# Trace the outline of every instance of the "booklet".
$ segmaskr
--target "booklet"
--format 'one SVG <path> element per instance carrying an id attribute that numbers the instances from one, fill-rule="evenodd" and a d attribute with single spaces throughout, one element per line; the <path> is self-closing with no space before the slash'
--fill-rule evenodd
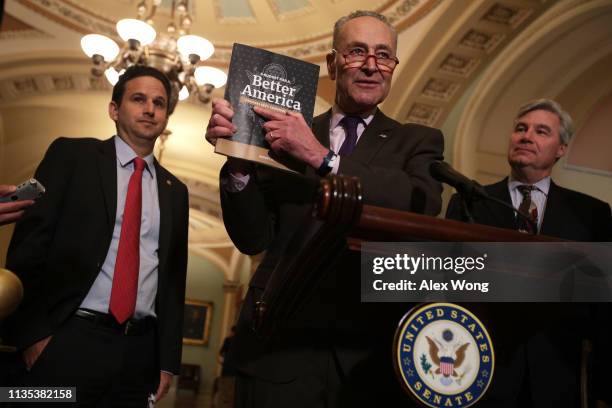
<path id="1" fill-rule="evenodd" d="M 268 51 L 236 43 L 233 47 L 225 93 L 225 99 L 229 101 L 234 110 L 233 124 L 237 127 L 237 132 L 230 138 L 218 138 L 215 148 L 216 153 L 252 161 L 294 172 L 305 172 L 306 165 L 286 155 L 278 155 L 271 150 L 265 138 L 265 131 L 262 127 L 266 119 L 255 113 L 252 108 L 258 106 L 284 113 L 288 111 L 301 113 L 309 127 L 312 123 L 319 73 L 318 65 Z"/>

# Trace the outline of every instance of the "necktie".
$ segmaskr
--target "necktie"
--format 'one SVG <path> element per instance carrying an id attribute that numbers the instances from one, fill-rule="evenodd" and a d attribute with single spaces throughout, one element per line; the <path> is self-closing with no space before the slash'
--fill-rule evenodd
<path id="1" fill-rule="evenodd" d="M 134 313 L 138 286 L 139 264 L 139 244 L 141 221 L 142 197 L 142 177 L 146 162 L 137 156 L 134 161 L 134 170 L 129 181 L 124 210 L 119 243 L 113 278 L 109 309 L 119 323 L 123 323 Z"/>
<path id="2" fill-rule="evenodd" d="M 346 132 L 346 136 L 344 141 L 340 149 L 338 155 L 343 156 L 351 154 L 355 147 L 357 143 L 357 128 L 358 124 L 362 122 L 362 118 L 357 116 L 346 116 L 339 122 L 344 127 Z"/>
<path id="3" fill-rule="evenodd" d="M 516 188 L 524 195 L 519 207 L 519 211 L 529 215 L 529 217 L 534 223 L 537 227 L 538 218 L 538 214 L 537 207 L 533 202 L 531 197 L 531 193 L 536 187 L 529 185 L 520 185 Z M 533 233 L 535 232 L 532 226 L 525 220 L 521 217 L 518 217 L 518 229 L 522 232 Z"/>

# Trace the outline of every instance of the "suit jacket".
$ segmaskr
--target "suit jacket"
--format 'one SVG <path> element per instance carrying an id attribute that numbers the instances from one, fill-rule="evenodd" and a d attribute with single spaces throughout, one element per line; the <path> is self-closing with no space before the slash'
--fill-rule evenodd
<path id="1" fill-rule="evenodd" d="M 232 350 L 233 358 L 243 373 L 278 382 L 289 381 L 299 375 L 309 357 L 306 349 L 332 345 L 338 349 L 370 347 L 372 337 L 384 337 L 385 352 L 391 347 L 394 328 L 400 318 L 380 311 L 389 305 L 363 305 L 360 301 L 359 255 L 343 248 L 335 259 L 330 259 L 323 280 L 290 325 L 280 329 L 278 341 L 265 344 L 253 335 L 251 329 L 253 308 L 279 259 L 286 254 L 288 244 L 303 221 L 314 223 L 312 208 L 320 178 L 310 168 L 304 177 L 269 168 L 260 167 L 241 192 L 231 193 L 221 186 L 221 200 L 225 225 L 235 245 L 244 253 L 253 254 L 266 250 L 266 254 L 251 281 L 249 291 L 240 316 Z M 429 162 L 442 159 L 443 137 L 439 130 L 413 124 L 401 124 L 378 112 L 365 130 L 352 154 L 341 158 L 338 173 L 360 177 L 363 188 L 364 203 L 433 215 L 440 211 L 442 186 L 429 175 Z M 313 119 L 313 131 L 323 145 L 329 146 L 330 111 Z M 350 355 L 338 352 L 339 365 L 350 365 Z M 382 330 L 377 330 L 387 318 L 394 321 Z M 224 167 L 221 174 L 222 181 L 228 176 Z"/>
<path id="2" fill-rule="evenodd" d="M 602 242 L 612 240 L 612 224 L 609 204 L 582 193 L 561 187 L 551 181 L 540 232 L 542 234 L 575 241 Z M 511 210 L 491 201 L 479 200 L 473 203 L 471 212 L 476 223 L 511 229 L 518 229 L 517 222 L 514 214 Z M 507 178 L 497 183 L 485 186 L 487 193 L 512 205 L 508 185 L 508 179 Z M 446 217 L 455 220 L 466 221 L 460 196 L 456 193 L 451 199 L 448 206 Z"/>
<path id="3" fill-rule="evenodd" d="M 532 304 L 514 303 L 498 304 L 475 304 L 467 307 L 475 309 L 491 330 L 498 364 L 491 388 L 483 402 L 484 406 L 528 407 L 537 406 L 578 407 L 580 350 L 582 339 L 592 334 L 587 322 L 610 320 L 609 317 L 592 317 L 602 314 L 601 305 L 570 303 L 556 303 Z M 612 237 L 612 222 L 610 206 L 606 203 L 584 194 L 561 187 L 551 181 L 540 231 L 541 234 L 577 241 L 610 241 Z M 516 217 L 511 210 L 491 201 L 479 200 L 471 203 L 471 215 L 476 223 L 511 229 L 518 229 Z M 512 205 L 507 177 L 499 182 L 484 187 L 487 193 Z M 451 198 L 446 214 L 446 218 L 467 221 L 461 197 L 457 193 Z M 601 377 L 596 377 L 593 390 L 599 397 L 603 397 L 603 382 Z M 608 342 L 610 337 L 596 328 L 595 344 L 604 339 Z M 519 331 L 516 324 L 518 315 L 521 316 Z"/>
<path id="4" fill-rule="evenodd" d="M 113 138 L 104 141 L 88 138 L 76 139 L 60 138 L 52 142 L 34 176 L 46 187 L 46 194 L 31 207 L 17 224 L 7 253 L 7 268 L 15 272 L 24 284 L 24 298 L 22 304 L 6 323 L 5 331 L 7 343 L 24 348 L 51 334 L 76 311 L 91 287 L 100 270 L 109 248 L 115 223 L 117 200 L 117 177 L 115 145 Z M 187 258 L 188 195 L 186 186 L 155 161 L 160 213 L 158 282 L 156 306 L 160 370 L 179 373 L 182 340 L 182 326 Z"/>

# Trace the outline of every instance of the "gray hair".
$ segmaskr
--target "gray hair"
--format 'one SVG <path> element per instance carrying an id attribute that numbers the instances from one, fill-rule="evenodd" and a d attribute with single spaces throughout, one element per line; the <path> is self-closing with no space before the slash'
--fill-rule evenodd
<path id="1" fill-rule="evenodd" d="M 393 34 L 393 38 L 395 43 L 395 48 L 397 48 L 397 33 L 395 29 L 384 15 L 373 11 L 361 10 L 356 10 L 347 15 L 342 17 L 335 22 L 333 32 L 333 40 L 332 47 L 337 50 L 338 40 L 339 34 L 342 27 L 349 21 L 356 18 L 363 17 L 372 17 L 377 19 L 387 25 Z"/>
<path id="2" fill-rule="evenodd" d="M 560 104 L 553 100 L 547 99 L 539 99 L 528 102 L 520 107 L 514 121 L 532 111 L 539 110 L 544 110 L 557 115 L 559 119 L 560 125 L 559 135 L 562 144 L 568 145 L 574 132 L 572 118 L 567 112 L 563 110 Z"/>

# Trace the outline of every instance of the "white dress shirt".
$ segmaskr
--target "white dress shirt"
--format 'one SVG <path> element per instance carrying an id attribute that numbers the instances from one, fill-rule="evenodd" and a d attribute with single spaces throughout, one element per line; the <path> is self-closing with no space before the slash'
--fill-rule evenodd
<path id="1" fill-rule="evenodd" d="M 540 230 L 544 216 L 547 198 L 550 187 L 551 177 L 546 177 L 538 181 L 537 183 L 533 184 L 534 188 L 531 193 L 532 202 L 536 205 L 538 216 L 537 225 L 538 223 L 538 231 Z M 513 207 L 518 209 L 523 199 L 522 193 L 518 190 L 518 186 L 525 184 L 514 179 L 510 176 L 508 180 L 508 187 Z"/>
<path id="2" fill-rule="evenodd" d="M 137 298 L 134 317 L 139 318 L 147 316 L 155 316 L 155 302 L 158 280 L 158 256 L 160 217 L 158 194 L 153 154 L 144 157 L 146 165 L 142 178 L 142 208 L 140 238 L 140 263 Z M 133 172 L 134 166 L 133 161 L 137 156 L 133 149 L 119 137 L 114 137 L 117 160 L 117 203 L 116 216 L 111 243 L 104 262 L 98 275 L 80 307 L 108 314 L 114 271 L 129 180 Z"/>

